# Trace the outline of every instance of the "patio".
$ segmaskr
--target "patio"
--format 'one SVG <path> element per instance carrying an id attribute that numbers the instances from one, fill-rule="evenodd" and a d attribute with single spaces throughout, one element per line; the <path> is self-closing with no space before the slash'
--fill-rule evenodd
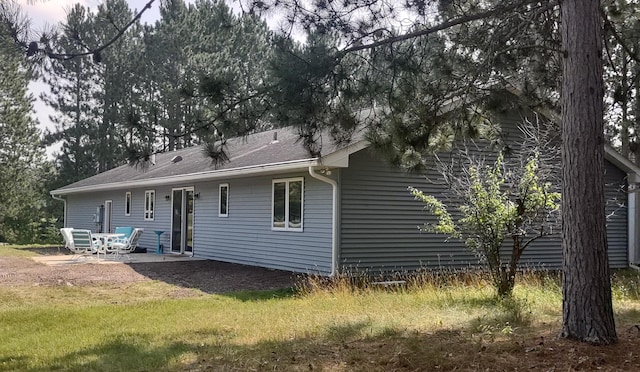
<path id="1" fill-rule="evenodd" d="M 59 255 L 44 255 L 32 257 L 33 261 L 50 266 L 76 265 L 81 264 L 95 264 L 150 263 L 171 262 L 194 261 L 199 261 L 203 259 L 188 256 L 169 254 L 143 253 L 133 253 L 127 256 L 120 256 L 117 260 L 110 257 L 104 258 L 103 254 L 99 259 L 94 255 L 90 255 L 79 257 L 69 254 L 63 254 L 64 248 Z"/>

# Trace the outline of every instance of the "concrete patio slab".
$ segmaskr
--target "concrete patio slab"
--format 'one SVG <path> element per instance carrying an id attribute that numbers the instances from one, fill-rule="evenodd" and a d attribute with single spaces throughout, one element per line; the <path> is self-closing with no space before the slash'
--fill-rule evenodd
<path id="1" fill-rule="evenodd" d="M 73 265 L 90 263 L 91 264 L 107 264 L 140 263 L 163 262 L 196 261 L 201 261 L 202 259 L 189 256 L 173 254 L 139 253 L 129 254 L 129 257 L 121 256 L 116 259 L 113 257 L 104 258 L 101 254 L 99 260 L 95 255 L 79 257 L 67 254 L 65 255 L 45 255 L 32 257 L 34 261 L 50 266 Z"/>

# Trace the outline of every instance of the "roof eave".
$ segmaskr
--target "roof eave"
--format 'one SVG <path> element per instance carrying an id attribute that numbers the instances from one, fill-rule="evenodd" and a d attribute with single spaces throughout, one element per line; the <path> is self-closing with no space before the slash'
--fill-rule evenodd
<path id="1" fill-rule="evenodd" d="M 632 174 L 637 177 L 640 177 L 640 167 L 634 164 L 633 162 L 616 151 L 614 148 L 607 144 L 605 144 L 605 158 L 612 163 L 629 174 Z"/>
<path id="2" fill-rule="evenodd" d="M 139 188 L 143 187 L 169 185 L 179 183 L 205 181 L 223 178 L 229 178 L 253 176 L 285 172 L 290 171 L 305 170 L 310 166 L 316 166 L 320 164 L 318 158 L 311 158 L 292 161 L 226 169 L 201 172 L 140 180 L 117 182 L 100 185 L 92 185 L 53 190 L 49 193 L 56 196 L 87 192 L 106 191 L 130 188 Z"/>

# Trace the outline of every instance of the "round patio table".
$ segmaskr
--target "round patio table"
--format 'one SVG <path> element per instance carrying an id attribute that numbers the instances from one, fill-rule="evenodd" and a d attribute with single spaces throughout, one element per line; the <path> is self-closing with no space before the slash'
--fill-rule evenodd
<path id="1" fill-rule="evenodd" d="M 161 235 L 165 232 L 160 230 L 155 230 L 154 232 L 157 236 L 157 248 L 156 253 L 159 254 L 163 254 L 163 252 L 160 241 Z"/>

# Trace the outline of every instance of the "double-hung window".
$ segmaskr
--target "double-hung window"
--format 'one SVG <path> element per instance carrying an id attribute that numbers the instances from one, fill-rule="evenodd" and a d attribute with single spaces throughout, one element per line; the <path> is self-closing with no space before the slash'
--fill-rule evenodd
<path id="1" fill-rule="evenodd" d="M 293 178 L 291 179 L 281 179 L 273 180 L 272 189 L 272 229 L 276 230 L 303 231 L 303 202 L 304 178 Z"/>
<path id="2" fill-rule="evenodd" d="M 219 187 L 219 217 L 228 217 L 229 195 L 229 184 L 220 184 Z"/>
<path id="3" fill-rule="evenodd" d="M 154 220 L 155 197 L 155 190 L 146 190 L 145 193 L 145 203 L 144 216 L 144 220 Z"/>
<path id="4" fill-rule="evenodd" d="M 125 216 L 130 216 L 131 212 L 132 195 L 131 192 L 126 192 L 125 195 Z"/>

